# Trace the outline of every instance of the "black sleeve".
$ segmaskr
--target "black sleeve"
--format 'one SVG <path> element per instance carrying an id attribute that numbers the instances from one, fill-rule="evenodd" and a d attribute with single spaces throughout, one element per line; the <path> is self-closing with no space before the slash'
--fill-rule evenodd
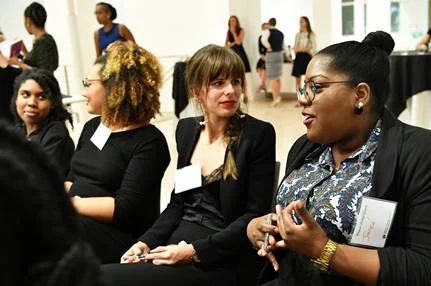
<path id="1" fill-rule="evenodd" d="M 74 144 L 72 140 L 66 127 L 64 122 L 56 121 L 50 124 L 49 128 L 46 132 L 40 143 L 43 149 L 56 161 L 57 165 L 61 170 L 61 174 L 64 178 L 69 170 L 70 166 L 70 160 L 73 154 L 74 150 Z"/>
<path id="2" fill-rule="evenodd" d="M 165 171 L 170 161 L 169 150 L 164 136 L 158 130 L 155 135 L 146 134 L 146 138 L 142 138 L 142 143 L 137 146 L 133 153 L 123 176 L 120 188 L 116 191 L 113 224 L 127 226 L 131 228 L 138 222 L 143 230 L 149 228 L 160 213 L 160 188 L 162 179 Z M 157 202 L 156 206 L 153 202 Z"/>
<path id="3" fill-rule="evenodd" d="M 246 247 L 251 247 L 246 234 L 247 225 L 251 219 L 264 214 L 269 211 L 273 190 L 275 175 L 275 131 L 271 124 L 265 123 L 265 125 L 255 137 L 251 139 L 252 143 L 248 151 L 249 156 L 246 161 L 243 167 L 247 169 L 247 181 L 245 184 L 246 192 L 246 197 L 242 198 L 245 202 L 244 213 L 228 225 L 225 229 L 207 237 L 193 242 L 192 243 L 200 260 L 204 264 L 209 264 L 219 261 L 240 251 Z M 235 191 L 241 192 L 237 188 Z"/>
<path id="4" fill-rule="evenodd" d="M 431 28 L 430 28 L 427 33 L 431 38 Z"/>
<path id="5" fill-rule="evenodd" d="M 431 139 L 430 132 L 422 130 L 422 135 L 426 132 L 428 136 L 422 136 L 417 133 L 409 136 L 409 143 L 404 143 L 404 148 L 401 152 L 399 167 L 396 181 L 400 182 L 398 186 L 403 193 L 403 197 L 399 204 L 403 204 L 405 211 L 403 221 L 401 245 L 382 248 L 378 250 L 380 265 L 379 282 L 385 285 L 428 285 L 431 281 L 431 217 L 430 213 L 431 207 L 431 161 L 430 157 L 431 151 Z"/>

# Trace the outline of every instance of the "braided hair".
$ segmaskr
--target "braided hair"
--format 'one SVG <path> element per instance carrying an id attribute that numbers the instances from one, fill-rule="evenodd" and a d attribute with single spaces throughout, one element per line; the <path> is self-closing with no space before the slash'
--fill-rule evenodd
<path id="1" fill-rule="evenodd" d="M 215 45 L 207 45 L 196 52 L 189 60 L 187 64 L 185 75 L 189 96 L 192 97 L 201 91 L 209 88 L 210 83 L 221 76 L 225 78 L 237 78 L 241 79 L 242 90 L 245 90 L 245 70 L 244 65 L 240 57 L 234 52 L 231 49 Z M 241 134 L 244 125 L 245 115 L 239 108 L 234 115 L 230 117 L 228 124 L 224 133 L 224 141 L 226 142 L 228 151 L 223 173 L 223 178 L 226 180 L 229 176 L 236 180 L 238 176 L 234 153 L 236 148 L 240 142 Z"/>

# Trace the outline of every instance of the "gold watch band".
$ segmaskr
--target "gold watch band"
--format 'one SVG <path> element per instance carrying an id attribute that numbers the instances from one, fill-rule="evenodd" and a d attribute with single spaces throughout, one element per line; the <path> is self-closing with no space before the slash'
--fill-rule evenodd
<path id="1" fill-rule="evenodd" d="M 311 261 L 315 267 L 316 267 L 322 271 L 326 272 L 328 271 L 330 262 L 332 258 L 335 253 L 338 246 L 338 244 L 330 239 L 328 239 L 322 252 L 319 258 L 315 259 L 311 259 Z"/>

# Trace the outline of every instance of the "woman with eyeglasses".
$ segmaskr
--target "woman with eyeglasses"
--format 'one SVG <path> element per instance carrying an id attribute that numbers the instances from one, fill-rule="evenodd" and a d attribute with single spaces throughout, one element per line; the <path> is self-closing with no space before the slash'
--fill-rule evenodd
<path id="1" fill-rule="evenodd" d="M 105 55 L 98 59 L 84 81 L 85 91 L 84 95 L 87 99 L 87 111 L 92 114 L 99 115 L 86 123 L 78 142 L 77 148 L 71 162 L 71 169 L 65 183 L 65 188 L 69 193 L 76 211 L 80 214 L 79 219 L 85 238 L 90 244 L 102 263 L 117 262 L 121 256 L 137 239 L 140 234 L 151 226 L 160 213 L 160 202 L 161 180 L 170 161 L 169 149 L 165 137 L 150 121 L 159 111 L 160 105 L 159 99 L 162 82 L 161 67 L 155 56 L 146 50 L 132 43 L 116 42 L 109 46 Z"/>
<path id="2" fill-rule="evenodd" d="M 431 131 L 407 125 L 395 118 L 384 106 L 389 90 L 389 56 L 395 44 L 390 34 L 379 31 L 368 34 L 362 42 L 350 41 L 332 45 L 318 52 L 308 65 L 304 87 L 297 92 L 298 100 L 303 108 L 304 124 L 307 128 L 307 134 L 298 139 L 289 152 L 285 176 L 278 188 L 276 199 L 276 212 L 250 221 L 247 232 L 250 240 L 258 249 L 258 254 L 267 257 L 277 272 L 262 285 L 429 285 L 431 280 L 431 218 L 428 213 L 431 208 Z"/>

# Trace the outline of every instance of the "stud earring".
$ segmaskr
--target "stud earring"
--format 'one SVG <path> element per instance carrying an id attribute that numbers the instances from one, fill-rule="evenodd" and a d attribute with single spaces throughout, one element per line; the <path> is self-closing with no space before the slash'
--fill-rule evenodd
<path id="1" fill-rule="evenodd" d="M 364 106 L 363 102 L 359 102 L 355 107 L 355 113 L 358 115 L 362 114 L 363 110 L 363 106 Z"/>

